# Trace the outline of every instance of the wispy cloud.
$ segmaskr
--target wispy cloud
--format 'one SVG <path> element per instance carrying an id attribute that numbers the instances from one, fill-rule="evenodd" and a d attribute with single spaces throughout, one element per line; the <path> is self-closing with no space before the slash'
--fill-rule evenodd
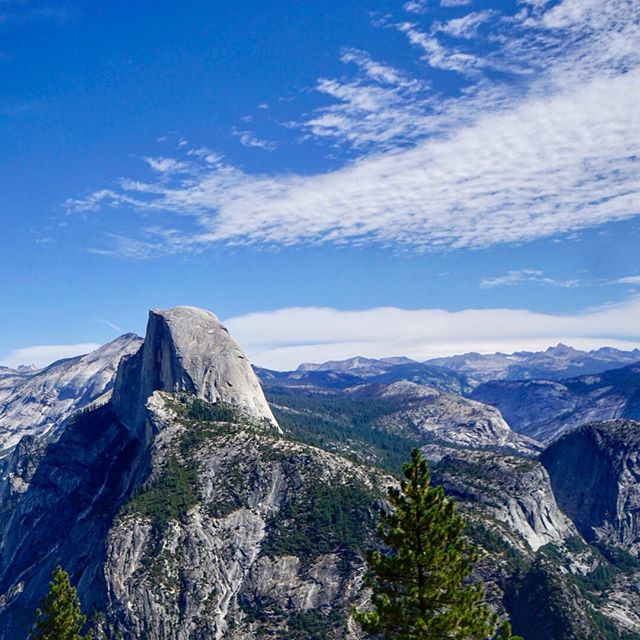
<path id="1" fill-rule="evenodd" d="M 51 345 L 39 345 L 16 349 L 9 352 L 5 357 L 0 359 L 0 364 L 7 367 L 15 368 L 21 365 L 34 365 L 37 369 L 48 365 L 55 361 L 88 353 L 98 348 L 101 345 L 97 343 L 81 343 L 79 344 Z"/>
<path id="2" fill-rule="evenodd" d="M 412 23 L 402 23 L 398 25 L 398 29 L 407 36 L 411 44 L 420 48 L 422 52 L 422 57 L 432 68 L 447 70 L 467 74 L 475 74 L 483 67 L 487 65 L 485 60 L 471 53 L 461 51 L 442 44 L 435 33 L 427 33 L 419 29 Z M 439 27 L 439 31 L 447 27 Z"/>
<path id="3" fill-rule="evenodd" d="M 545 275 L 543 271 L 535 269 L 522 269 L 518 270 L 512 270 L 503 275 L 480 280 L 480 286 L 485 287 L 512 286 L 527 284 L 545 285 L 564 288 L 569 288 L 579 286 L 583 283 L 577 279 L 557 279 Z"/>
<path id="4" fill-rule="evenodd" d="M 125 332 L 122 328 L 115 324 L 107 320 L 99 319 L 97 321 L 109 327 L 115 332 L 118 334 L 122 334 Z"/>
<path id="5" fill-rule="evenodd" d="M 241 130 L 237 128 L 232 128 L 232 135 L 239 138 L 240 143 L 244 146 L 256 148 L 271 151 L 275 150 L 277 146 L 274 142 L 262 139 L 256 136 L 247 130 Z"/>
<path id="6" fill-rule="evenodd" d="M 434 24 L 434 30 L 459 38 L 470 39 L 476 36 L 481 25 L 485 23 L 498 13 L 490 9 L 477 12 L 472 12 L 460 18 L 451 19 L 445 22 Z"/>
<path id="7" fill-rule="evenodd" d="M 271 312 L 250 314 L 229 319 L 225 323 L 256 364 L 277 369 L 290 369 L 305 361 L 323 361 L 354 356 L 382 357 L 404 355 L 418 360 L 471 351 L 490 353 L 497 351 L 540 350 L 560 341 L 586 350 L 608 345 L 629 350 L 640 345 L 640 327 L 637 321 L 640 311 L 640 298 L 634 297 L 621 304 L 597 308 L 574 314 L 556 315 L 537 313 L 523 309 L 471 309 L 455 312 L 438 309 L 405 310 L 391 307 L 354 311 L 309 307 L 283 309 Z"/>
<path id="8" fill-rule="evenodd" d="M 404 10 L 410 13 L 421 14 L 426 12 L 428 4 L 428 0 L 410 0 L 403 5 Z"/>
<path id="9" fill-rule="evenodd" d="M 384 26 L 402 31 L 427 65 L 457 75 L 462 89 L 454 95 L 441 93 L 428 72 L 420 79 L 358 50 L 346 50 L 341 59 L 353 72 L 348 78 L 323 78 L 316 89 L 334 102 L 298 123 L 308 137 L 351 149 L 352 159 L 336 170 L 310 175 L 285 173 L 250 174 L 210 152 L 186 151 L 175 163 L 188 165 L 185 174 L 166 171 L 156 180 L 129 181 L 68 202 L 71 210 L 111 208 L 177 214 L 175 223 L 163 231 L 147 227 L 131 242 L 151 246 L 156 253 L 199 250 L 214 242 L 283 244 L 371 242 L 426 250 L 483 247 L 555 236 L 637 216 L 640 212 L 640 110 L 636 109 L 640 83 L 640 5 L 633 0 L 565 0 L 550 7 L 540 2 L 521 3 L 517 14 L 476 13 L 426 26 L 388 19 Z M 416 12 L 423 4 L 415 2 L 406 10 Z M 481 49 L 476 45 L 479 38 L 488 44 Z M 191 229 L 183 228 L 188 217 Z"/>
<path id="10" fill-rule="evenodd" d="M 178 161 L 176 159 L 164 157 L 145 157 L 144 160 L 149 166 L 152 169 L 156 172 L 162 174 L 166 174 L 183 173 L 188 170 L 189 166 L 187 163 Z"/>
<path id="11" fill-rule="evenodd" d="M 451 7 L 458 7 L 467 6 L 471 4 L 471 0 L 441 0 L 439 5 L 446 8 Z"/>

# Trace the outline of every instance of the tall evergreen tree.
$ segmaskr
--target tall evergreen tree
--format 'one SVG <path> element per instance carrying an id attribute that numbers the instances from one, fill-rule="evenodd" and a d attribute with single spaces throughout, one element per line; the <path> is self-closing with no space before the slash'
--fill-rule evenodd
<path id="1" fill-rule="evenodd" d="M 69 576 L 59 565 L 52 574 L 52 581 L 49 586 L 49 590 L 42 603 L 42 607 L 36 611 L 36 620 L 31 635 L 31 640 L 84 640 L 81 631 L 86 622 L 86 617 L 82 614 L 80 602 L 75 587 L 71 584 Z"/>
<path id="2" fill-rule="evenodd" d="M 390 640 L 485 640 L 494 636 L 497 625 L 497 617 L 484 602 L 483 584 L 469 582 L 468 578 L 477 559 L 477 551 L 463 536 L 464 520 L 456 511 L 454 502 L 446 497 L 442 488 L 430 486 L 430 473 L 428 465 L 418 450 L 413 449 L 410 463 L 405 464 L 400 490 L 391 487 L 388 495 L 393 511 L 382 511 L 379 533 L 385 548 L 368 553 L 367 559 L 369 570 L 365 579 L 372 592 L 373 611 L 354 611 L 355 617 L 365 632 Z M 500 639 L 512 638 L 508 624 L 500 628 Z"/>

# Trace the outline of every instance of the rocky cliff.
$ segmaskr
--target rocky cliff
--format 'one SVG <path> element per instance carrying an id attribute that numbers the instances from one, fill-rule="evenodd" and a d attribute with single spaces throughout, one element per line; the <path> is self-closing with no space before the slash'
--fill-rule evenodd
<path id="1" fill-rule="evenodd" d="M 257 379 L 246 356 L 214 314 L 198 308 L 185 306 L 164 311 L 151 309 L 143 346 L 137 353 L 123 361 L 115 385 L 113 407 L 123 422 L 137 428 L 145 421 L 147 400 L 155 391 L 186 392 L 210 402 L 223 402 L 236 406 L 258 420 L 264 419 L 276 424 Z"/>
<path id="2" fill-rule="evenodd" d="M 622 418 L 640 418 L 640 365 L 633 365 L 590 375 L 586 375 L 555 382 L 544 380 L 518 381 L 495 381 L 480 385 L 472 392 L 471 397 L 494 406 L 499 409 L 509 424 L 515 431 L 545 442 L 549 442 L 576 427 L 589 422 Z"/>
<path id="3" fill-rule="evenodd" d="M 640 551 L 640 422 L 625 420 L 616 420 L 589 424 L 570 432 L 549 446 L 541 456 L 541 461 L 549 473 L 556 498 L 560 506 L 572 519 L 585 538 L 592 541 L 599 541 L 631 551 L 637 556 Z"/>
<path id="4" fill-rule="evenodd" d="M 84 608 L 104 613 L 103 629 L 131 639 L 258 638 L 264 627 L 296 637 L 311 624 L 322 637 L 347 637 L 349 605 L 361 596 L 362 555 L 374 526 L 374 510 L 382 488 L 392 480 L 334 455 L 283 438 L 246 357 L 212 313 L 185 307 L 151 313 L 144 345 L 120 363 L 112 400 L 67 420 L 58 439 L 48 444 L 36 438 L 24 439 L 9 460 L 12 481 L 0 504 L 0 639 L 25 637 L 54 565 L 62 564 L 77 584 Z"/>
<path id="5" fill-rule="evenodd" d="M 473 506 L 475 513 L 485 512 L 492 520 L 503 524 L 510 533 L 519 536 L 521 548 L 535 552 L 548 543 L 562 543 L 565 539 L 578 535 L 576 528 L 568 517 L 561 511 L 556 502 L 546 470 L 538 461 L 477 451 L 468 452 L 436 449 L 437 454 L 434 469 L 434 480 L 445 487 L 446 492 L 462 503 Z M 427 448 L 425 455 L 433 458 L 433 449 Z"/>
<path id="6" fill-rule="evenodd" d="M 362 581 L 364 551 L 374 543 L 376 513 L 393 478 L 378 467 L 396 471 L 412 447 L 419 443 L 433 461 L 434 479 L 456 498 L 468 521 L 467 533 L 483 550 L 478 573 L 487 583 L 489 600 L 498 612 L 509 612 L 524 640 L 607 639 L 625 632 L 630 639 L 640 637 L 637 559 L 628 552 L 636 552 L 637 423 L 592 429 L 591 436 L 569 434 L 542 454 L 544 466 L 534 459 L 535 443 L 512 433 L 494 408 L 411 381 L 373 382 L 297 389 L 269 386 L 280 425 L 275 420 L 246 357 L 214 315 L 191 307 L 151 312 L 145 340 L 120 360 L 113 389 L 58 425 L 56 439 L 25 435 L 4 459 L 5 480 L 0 487 L 0 640 L 24 639 L 55 564 L 69 570 L 87 612 L 100 611 L 100 626 L 111 638 L 158 640 L 287 638 L 291 640 L 356 640 L 358 633 L 349 617 L 350 606 L 366 599 Z M 579 476 L 586 463 L 592 468 L 600 493 Z M 300 374 L 332 376 L 334 372 L 313 371 Z M 594 504 L 574 497 L 595 494 Z"/>
<path id="7" fill-rule="evenodd" d="M 305 626 L 313 623 L 319 638 L 349 638 L 349 606 L 361 597 L 362 556 L 374 528 L 374 506 L 386 481 L 379 473 L 366 470 L 339 457 L 299 443 L 283 440 L 275 428 L 233 412 L 232 405 L 208 404 L 186 395 L 155 393 L 149 405 L 155 433 L 150 474 L 137 493 L 124 505 L 108 534 L 105 573 L 111 629 L 128 637 L 168 640 L 194 638 L 258 639 L 267 633 L 290 638 L 307 638 Z"/>
<path id="8" fill-rule="evenodd" d="M 7 452 L 25 436 L 56 438 L 63 423 L 70 415 L 94 402 L 105 402 L 113 386 L 116 370 L 122 358 L 137 351 L 142 341 L 138 336 L 127 334 L 86 355 L 59 361 L 41 370 L 5 370 L 0 373 L 0 453 Z"/>
<path id="9" fill-rule="evenodd" d="M 640 639 L 640 618 L 637 614 L 639 599 L 637 592 L 640 563 L 617 546 L 604 547 L 590 545 L 581 537 L 579 529 L 562 509 L 562 502 L 554 496 L 551 479 L 542 464 L 537 461 L 476 451 L 452 450 L 431 444 L 424 452 L 432 461 L 434 482 L 442 484 L 449 495 L 454 497 L 467 518 L 467 531 L 482 550 L 478 573 L 488 587 L 488 599 L 498 611 L 507 610 L 516 632 L 528 640 L 574 640 L 619 638 Z"/>

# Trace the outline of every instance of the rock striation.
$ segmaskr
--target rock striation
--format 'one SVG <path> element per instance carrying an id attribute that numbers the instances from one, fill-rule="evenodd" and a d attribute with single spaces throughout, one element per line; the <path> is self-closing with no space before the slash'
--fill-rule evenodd
<path id="1" fill-rule="evenodd" d="M 506 525 L 507 530 L 518 535 L 530 550 L 535 551 L 548 543 L 560 543 L 564 540 L 578 534 L 574 525 L 557 505 L 546 470 L 539 462 L 511 456 L 498 455 L 486 452 L 445 450 L 437 452 L 438 461 L 434 468 L 434 480 L 445 487 L 448 494 L 465 504 L 474 506 L 475 510 L 482 509 L 493 519 Z M 427 449 L 425 453 L 428 457 L 431 452 Z"/>
<path id="2" fill-rule="evenodd" d="M 374 528 L 374 508 L 380 487 L 394 481 L 336 456 L 303 444 L 283 440 L 278 433 L 250 423 L 194 419 L 204 405 L 161 392 L 155 394 L 148 406 L 155 433 L 150 474 L 133 499 L 126 503 L 109 531 L 104 569 L 111 631 L 129 637 L 165 640 L 209 639 L 258 640 L 266 629 L 280 637 L 295 637 L 295 628 L 309 619 L 327 639 L 354 638 L 348 631 L 349 606 L 362 595 L 363 551 Z M 174 490 L 173 496 L 161 494 L 161 487 L 170 484 L 177 465 L 187 471 L 183 485 Z M 177 497 L 184 507 L 169 515 L 163 508 Z M 332 511 L 338 509 L 346 531 L 335 531 Z"/>

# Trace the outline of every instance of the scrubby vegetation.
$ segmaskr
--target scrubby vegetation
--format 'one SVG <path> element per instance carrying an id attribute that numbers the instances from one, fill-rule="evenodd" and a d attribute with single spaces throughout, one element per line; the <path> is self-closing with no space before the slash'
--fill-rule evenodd
<path id="1" fill-rule="evenodd" d="M 161 474 L 141 490 L 126 504 L 121 513 L 125 515 L 135 513 L 149 517 L 157 524 L 165 524 L 171 520 L 183 516 L 187 510 L 198 502 L 197 471 L 194 464 L 184 465 L 173 456 L 167 462 Z"/>
<path id="2" fill-rule="evenodd" d="M 277 522 L 270 527 L 270 533 L 263 545 L 263 552 L 268 555 L 297 555 L 309 562 L 322 554 L 339 551 L 364 552 L 367 541 L 374 527 L 374 518 L 371 510 L 377 499 L 369 490 L 355 483 L 339 485 L 316 482 L 308 485 L 304 492 L 292 497 L 277 515 Z"/>
<path id="3" fill-rule="evenodd" d="M 524 555 L 513 546 L 506 541 L 505 538 L 482 523 L 467 517 L 465 529 L 465 533 L 471 540 L 476 545 L 480 547 L 493 556 L 501 557 L 505 560 L 508 572 L 526 571 L 530 563 Z"/>

